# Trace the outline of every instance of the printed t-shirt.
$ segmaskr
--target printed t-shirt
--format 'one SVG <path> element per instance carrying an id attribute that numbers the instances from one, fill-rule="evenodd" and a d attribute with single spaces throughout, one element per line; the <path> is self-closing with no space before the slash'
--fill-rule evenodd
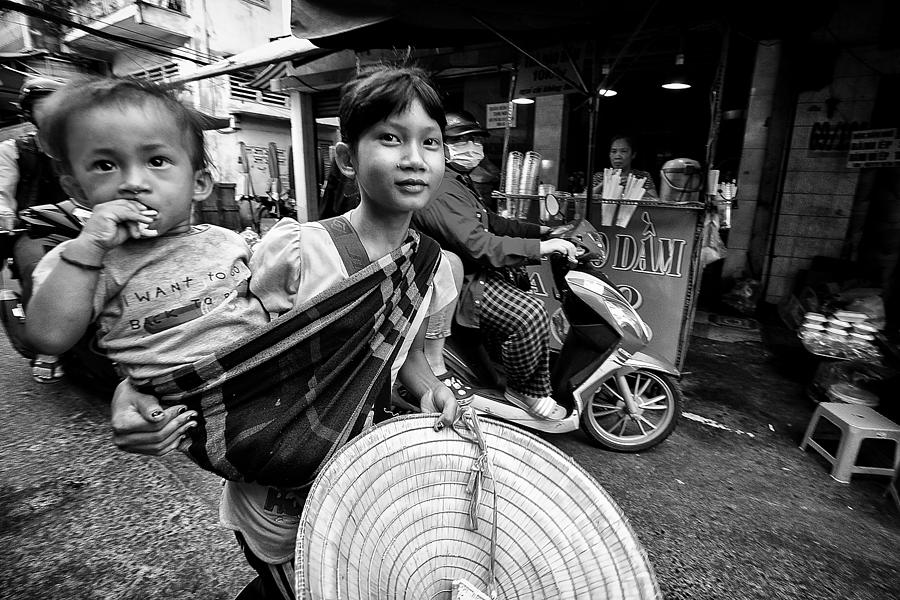
<path id="1" fill-rule="evenodd" d="M 248 294 L 250 249 L 237 233 L 213 225 L 200 225 L 183 234 L 126 241 L 106 254 L 94 297 L 92 319 L 98 323 L 98 343 L 119 366 L 123 373 L 138 382 L 167 373 L 178 367 L 202 359 L 233 340 L 250 334 L 268 321 L 268 315 L 258 300 Z M 44 256 L 35 271 L 34 278 L 37 287 L 41 284 L 60 260 L 59 256 L 70 242 L 65 242 Z"/>

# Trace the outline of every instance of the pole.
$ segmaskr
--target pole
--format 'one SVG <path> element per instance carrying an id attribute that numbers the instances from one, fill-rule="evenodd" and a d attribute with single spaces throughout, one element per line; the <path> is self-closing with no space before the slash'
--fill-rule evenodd
<path id="1" fill-rule="evenodd" d="M 590 222 L 591 211 L 591 207 L 593 199 L 592 180 L 593 176 L 595 159 L 594 155 L 595 151 L 596 123 L 599 111 L 599 92 L 592 90 L 589 102 L 588 118 L 589 116 L 588 129 L 587 168 L 585 179 L 586 188 L 585 192 L 586 196 L 585 204 L 584 219 Z"/>
<path id="2" fill-rule="evenodd" d="M 511 76 L 507 105 L 507 116 L 504 131 L 504 136 L 501 160 L 500 183 L 500 191 L 504 193 L 513 193 L 509 190 L 506 190 L 506 178 L 507 158 L 511 125 L 513 114 L 515 108 L 512 101 L 515 93 L 517 82 L 517 67 L 514 67 Z"/>

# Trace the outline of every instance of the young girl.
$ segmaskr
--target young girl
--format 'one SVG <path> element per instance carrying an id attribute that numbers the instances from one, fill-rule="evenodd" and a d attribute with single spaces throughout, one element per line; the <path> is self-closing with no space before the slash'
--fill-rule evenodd
<path id="1" fill-rule="evenodd" d="M 256 247 L 251 264 L 251 288 L 272 314 L 294 311 L 338 286 L 354 281 L 352 264 L 367 264 L 360 273 L 383 263 L 388 271 L 404 262 L 406 249 L 413 246 L 441 254 L 435 244 L 409 230 L 411 214 L 429 202 L 439 186 L 444 170 L 442 131 L 445 123 L 440 98 L 421 70 L 410 68 L 381 67 L 356 78 L 345 86 L 340 109 L 342 140 L 336 147 L 337 165 L 346 176 L 356 178 L 360 193 L 360 205 L 344 215 L 344 220 L 324 225 L 320 222 L 302 224 L 286 218 L 277 224 Z M 249 561 L 260 575 L 239 597 L 293 598 L 293 560 L 299 516 L 309 487 L 287 489 L 250 482 L 226 481 L 221 506 L 221 522 L 235 531 Z M 444 409 L 439 426 L 453 422 L 456 404 L 452 392 L 435 378 L 422 351 L 426 318 L 454 299 L 456 291 L 448 265 L 441 260 L 433 282 L 424 289 L 421 304 L 411 317 L 408 332 L 391 361 L 388 384 L 398 377 L 414 396 L 423 398 L 423 408 Z M 155 425 L 136 418 L 138 409 L 145 416 L 160 408 L 142 397 L 120 395 L 112 410 L 120 448 L 131 451 L 158 454 L 167 452 L 186 429 L 189 412 L 165 426 L 170 414 Z"/>

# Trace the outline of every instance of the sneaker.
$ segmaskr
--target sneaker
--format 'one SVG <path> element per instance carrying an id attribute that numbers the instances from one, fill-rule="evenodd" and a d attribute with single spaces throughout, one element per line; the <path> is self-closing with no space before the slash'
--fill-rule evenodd
<path id="1" fill-rule="evenodd" d="M 560 420 L 566 417 L 567 413 L 566 409 L 558 404 L 554 399 L 548 396 L 542 397 L 537 397 L 507 389 L 504 395 L 505 399 L 510 403 L 527 412 L 534 417 L 543 420 Z"/>
<path id="2" fill-rule="evenodd" d="M 56 383 L 62 379 L 65 374 L 61 363 L 59 357 L 50 355 L 43 355 L 39 354 L 31 362 L 32 376 L 37 383 L 48 384 Z"/>

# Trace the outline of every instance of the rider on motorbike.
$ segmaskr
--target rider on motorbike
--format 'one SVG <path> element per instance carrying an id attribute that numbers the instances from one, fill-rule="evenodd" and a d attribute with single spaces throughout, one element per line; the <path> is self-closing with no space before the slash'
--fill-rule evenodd
<path id="1" fill-rule="evenodd" d="M 68 196 L 61 188 L 51 158 L 41 150 L 36 130 L 19 137 L 3 141 L 0 145 L 0 218 L 0 222 L 6 225 L 8 230 L 14 229 L 18 215 L 23 209 L 40 204 L 56 203 L 65 200 Z M 9 233 L 3 236 L 3 247 L 0 251 L 0 256 L 5 259 L 11 256 L 14 260 L 20 281 L 23 307 L 27 305 L 32 289 L 32 273 L 38 262 L 49 249 L 47 240 L 26 235 L 13 235 Z M 21 87 L 18 102 L 22 117 L 37 127 L 41 101 L 62 86 L 61 82 L 43 77 L 28 77 Z M 35 380 L 41 383 L 53 383 L 60 380 L 64 373 L 58 357 L 38 354 L 31 360 L 32 374 Z"/>
<path id="2" fill-rule="evenodd" d="M 482 141 L 488 134 L 471 114 L 465 111 L 447 112 L 447 125 L 444 138 L 449 156 L 445 175 L 436 197 L 413 216 L 413 227 L 438 241 L 444 249 L 454 252 L 463 260 L 465 276 L 456 317 L 459 324 L 468 327 L 479 328 L 488 348 L 502 360 L 507 382 L 505 399 L 541 419 L 560 419 L 566 417 L 566 410 L 552 399 L 549 371 L 549 318 L 541 302 L 525 291 L 530 285 L 520 268 L 528 262 L 555 253 L 564 254 L 574 261 L 576 250 L 572 243 L 562 239 L 541 239 L 549 233 L 548 227 L 503 218 L 487 209 L 474 189 L 468 175 L 484 157 Z"/>

